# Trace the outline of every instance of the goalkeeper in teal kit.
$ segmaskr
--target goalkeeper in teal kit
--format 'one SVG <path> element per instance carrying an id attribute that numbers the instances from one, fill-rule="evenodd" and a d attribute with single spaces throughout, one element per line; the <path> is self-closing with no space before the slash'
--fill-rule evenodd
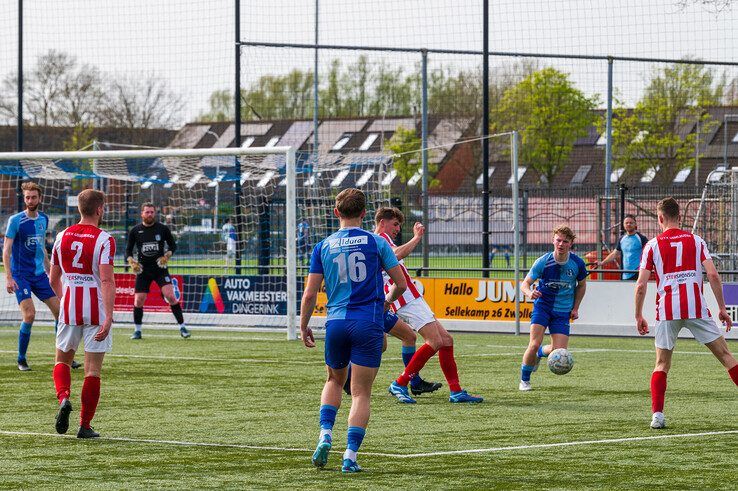
<path id="1" fill-rule="evenodd" d="M 319 421 L 320 427 L 319 441 L 312 460 L 316 467 L 326 466 L 333 439 L 332 430 L 341 401 L 343 385 L 346 381 L 349 361 L 352 366 L 351 391 L 352 402 L 348 422 L 347 448 L 343 456 L 342 472 L 352 473 L 362 470 L 357 463 L 357 453 L 364 437 L 369 417 L 369 407 L 372 384 L 380 366 L 384 333 L 384 311 L 406 290 L 406 282 L 394 253 L 387 242 L 377 235 L 360 229 L 366 210 L 366 198 L 359 189 L 346 189 L 337 195 L 334 213 L 339 219 L 342 228 L 316 245 L 311 256 L 309 275 L 301 303 L 301 336 L 306 347 L 314 347 L 315 343 L 309 322 L 317 300 L 317 294 L 324 280 L 328 299 L 325 347 L 325 359 L 328 377 L 322 392 Z M 385 296 L 382 270 L 386 271 L 395 284 Z"/>

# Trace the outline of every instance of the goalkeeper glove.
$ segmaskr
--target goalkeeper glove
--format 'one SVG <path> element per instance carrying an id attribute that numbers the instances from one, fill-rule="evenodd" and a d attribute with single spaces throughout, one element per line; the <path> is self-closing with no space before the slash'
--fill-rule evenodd
<path id="1" fill-rule="evenodd" d="M 157 258 L 156 262 L 159 267 L 163 269 L 166 268 L 169 260 L 169 256 L 165 255 L 158 258 Z"/>
<path id="2" fill-rule="evenodd" d="M 139 274 L 142 272 L 142 268 L 141 264 L 136 261 L 131 257 L 128 258 L 128 263 L 132 270 L 135 274 Z"/>

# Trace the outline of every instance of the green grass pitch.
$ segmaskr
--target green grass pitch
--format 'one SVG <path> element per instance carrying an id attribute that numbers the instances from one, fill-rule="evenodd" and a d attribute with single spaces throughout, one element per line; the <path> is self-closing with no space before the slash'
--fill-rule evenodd
<path id="1" fill-rule="evenodd" d="M 51 329 L 35 326 L 29 353 L 32 372 L 20 373 L 14 365 L 18 330 L 8 325 L 0 329 L 0 488 L 18 489 L 79 488 L 130 489 L 193 489 L 210 488 L 267 489 L 482 489 L 487 488 L 734 489 L 738 400 L 735 387 L 717 361 L 693 340 L 680 340 L 669 379 L 666 403 L 667 430 L 650 430 L 649 378 L 654 359 L 652 340 L 573 337 L 571 344 L 576 363 L 573 372 L 558 377 L 544 367 L 533 375 L 534 392 L 520 393 L 517 389 L 520 360 L 527 338 L 504 335 L 455 334 L 455 348 L 462 386 L 486 398 L 481 405 L 451 405 L 446 386 L 437 393 L 422 395 L 415 406 L 399 405 L 385 390 L 401 367 L 399 342 L 391 340 L 375 385 L 371 421 L 358 459 L 366 472 L 349 476 L 340 473 L 340 454 L 344 449 L 349 400 L 345 398 L 334 429 L 334 451 L 325 470 L 314 470 L 309 460 L 318 436 L 317 414 L 324 373 L 321 343 L 311 351 L 279 334 L 195 331 L 192 338 L 184 341 L 172 330 L 145 330 L 142 342 L 130 341 L 128 330 L 114 328 L 114 352 L 105 361 L 100 405 L 93 426 L 104 436 L 98 441 L 83 441 L 73 438 L 77 426 L 70 426 L 70 437 L 54 436 L 55 399 L 51 377 L 53 340 Z M 73 372 L 72 423 L 78 423 L 82 371 Z M 443 380 L 435 357 L 423 372 L 426 379 Z"/>

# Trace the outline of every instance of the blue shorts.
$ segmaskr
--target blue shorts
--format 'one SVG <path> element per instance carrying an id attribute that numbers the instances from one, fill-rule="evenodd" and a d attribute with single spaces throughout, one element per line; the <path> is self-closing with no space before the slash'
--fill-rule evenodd
<path id="1" fill-rule="evenodd" d="M 326 324 L 325 355 L 325 361 L 328 366 L 335 369 L 345 368 L 350 363 L 357 365 L 375 368 L 380 367 L 384 335 L 382 326 L 371 321 L 359 320 L 329 320 Z"/>
<path id="2" fill-rule="evenodd" d="M 396 314 L 388 310 L 385 312 L 383 320 L 383 329 L 385 333 L 389 333 L 394 327 L 397 323 L 399 319 Z"/>
<path id="3" fill-rule="evenodd" d="M 18 286 L 18 288 L 15 293 L 19 305 L 23 300 L 31 298 L 32 292 L 39 299 L 43 301 L 56 295 L 50 285 L 48 277 L 45 273 L 37 276 L 28 276 L 18 277 L 14 276 L 13 278 Z"/>
<path id="4" fill-rule="evenodd" d="M 531 324 L 538 324 L 548 328 L 550 334 L 563 334 L 569 337 L 570 331 L 570 326 L 569 322 L 571 313 L 567 312 L 550 311 L 541 309 L 534 308 L 531 317 Z"/>

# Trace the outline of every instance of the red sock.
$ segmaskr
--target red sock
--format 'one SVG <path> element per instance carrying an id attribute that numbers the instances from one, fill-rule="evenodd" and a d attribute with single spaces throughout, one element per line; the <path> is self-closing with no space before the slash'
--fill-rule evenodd
<path id="1" fill-rule="evenodd" d="M 84 379 L 81 395 L 80 426 L 86 428 L 90 428 L 90 423 L 94 416 L 100 395 L 100 377 L 89 376 Z"/>
<path id="2" fill-rule="evenodd" d="M 738 365 L 735 366 L 728 370 L 728 372 L 733 382 L 737 385 L 738 385 Z"/>
<path id="3" fill-rule="evenodd" d="M 439 360 L 442 370 L 452 392 L 457 392 L 462 390 L 459 384 L 457 367 L 453 353 L 453 346 L 447 346 L 439 349 Z"/>
<path id="4" fill-rule="evenodd" d="M 61 404 L 62 399 L 70 397 L 71 383 L 71 373 L 70 366 L 63 363 L 57 363 L 54 367 L 52 374 L 53 379 L 56 391 L 57 398 Z"/>
<path id="5" fill-rule="evenodd" d="M 651 384 L 652 412 L 663 412 L 664 405 L 665 393 L 667 386 L 667 373 L 663 371 L 654 371 L 652 375 Z"/>
<path id="6" fill-rule="evenodd" d="M 427 362 L 436 352 L 429 344 L 425 343 L 417 350 L 405 368 L 404 372 L 397 378 L 396 382 L 402 386 L 407 386 L 411 379 L 424 367 Z"/>

